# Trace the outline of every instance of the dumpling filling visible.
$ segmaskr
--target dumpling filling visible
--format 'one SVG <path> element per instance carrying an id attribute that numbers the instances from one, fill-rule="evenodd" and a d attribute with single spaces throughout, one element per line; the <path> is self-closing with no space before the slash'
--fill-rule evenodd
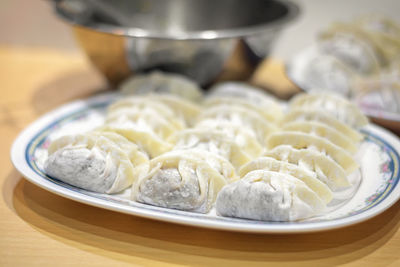
<path id="1" fill-rule="evenodd" d="M 310 189 L 301 181 L 291 175 L 278 173 L 265 170 L 256 170 L 248 173 L 243 179 L 226 186 L 221 190 L 217 198 L 216 205 L 217 214 L 224 216 L 244 218 L 257 220 L 272 221 L 293 221 L 307 218 L 312 216 L 323 210 L 325 206 L 322 200 Z"/>

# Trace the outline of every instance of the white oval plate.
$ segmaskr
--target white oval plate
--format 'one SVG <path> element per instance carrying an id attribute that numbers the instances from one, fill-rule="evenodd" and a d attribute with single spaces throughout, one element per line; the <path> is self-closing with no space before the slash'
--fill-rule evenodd
<path id="1" fill-rule="evenodd" d="M 325 215 L 298 222 L 265 222 L 241 219 L 227 218 L 215 215 L 215 211 L 205 214 L 201 214 L 156 207 L 131 201 L 123 194 L 119 195 L 110 195 L 95 193 L 74 187 L 47 176 L 43 171 L 43 163 L 47 155 L 47 147 L 51 139 L 64 134 L 87 130 L 103 122 L 103 115 L 106 107 L 117 95 L 113 93 L 71 103 L 61 107 L 43 116 L 33 123 L 22 132 L 14 142 L 11 151 L 11 159 L 17 170 L 29 181 L 49 191 L 67 198 L 91 205 L 111 210 L 158 220 L 194 226 L 234 231 L 272 233 L 287 233 L 319 231 L 347 226 L 366 220 L 381 213 L 395 203 L 400 198 L 399 171 L 399 161 L 400 141 L 396 136 L 377 126 L 369 125 L 363 131 L 366 137 L 360 148 L 363 157 L 359 159 L 363 180 L 354 197 L 336 210 Z"/>

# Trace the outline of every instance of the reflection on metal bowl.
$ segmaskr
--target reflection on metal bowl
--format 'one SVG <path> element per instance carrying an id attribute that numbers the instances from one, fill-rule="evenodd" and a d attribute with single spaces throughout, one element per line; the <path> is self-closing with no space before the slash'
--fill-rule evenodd
<path id="1" fill-rule="evenodd" d="M 247 50 L 246 56 L 254 65 L 267 56 L 273 42 L 282 28 L 295 18 L 299 11 L 296 5 L 287 1 L 265 0 L 200 0 L 117 0 L 113 1 L 99 0 L 54 0 L 56 13 L 62 18 L 73 25 L 75 34 L 80 44 L 96 67 L 113 83 L 117 83 L 131 73 L 156 69 L 183 74 L 193 79 L 202 85 L 211 83 L 218 75 L 231 56 L 235 46 L 239 41 L 243 42 Z"/>

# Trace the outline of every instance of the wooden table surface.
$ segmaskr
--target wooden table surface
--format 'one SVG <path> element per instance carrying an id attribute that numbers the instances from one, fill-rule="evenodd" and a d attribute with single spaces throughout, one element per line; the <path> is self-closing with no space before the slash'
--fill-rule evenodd
<path id="1" fill-rule="evenodd" d="M 363 266 L 400 266 L 400 203 L 396 204 L 382 214 L 363 223 L 337 230 L 307 234 L 274 235 L 266 234 L 245 234 L 195 228 L 160 222 L 122 214 L 93 207 L 69 200 L 46 191 L 23 179 L 11 164 L 9 157 L 10 146 L 20 131 L 39 116 L 63 103 L 104 90 L 104 83 L 81 55 L 43 49 L 3 47 L 0 50 L 0 82 L 2 93 L 0 98 L 1 156 L 0 180 L 2 196 L 0 200 L 0 266 L 61 266 L 68 265 L 119 266 L 135 264 L 148 266 L 161 265 L 230 266 L 274 265 L 279 263 L 283 266 L 323 266 L 340 265 Z M 264 75 L 271 71 L 275 77 L 281 75 L 281 64 L 266 62 Z M 260 72 L 252 78 L 256 81 L 261 76 Z M 278 83 L 285 87 L 286 80 Z"/>

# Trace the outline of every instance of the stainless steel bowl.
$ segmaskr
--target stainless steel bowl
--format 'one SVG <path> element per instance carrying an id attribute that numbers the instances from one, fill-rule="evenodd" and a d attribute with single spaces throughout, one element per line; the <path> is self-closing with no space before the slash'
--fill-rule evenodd
<path id="1" fill-rule="evenodd" d="M 102 0 L 54 0 L 56 13 L 62 18 L 72 24 L 78 41 L 96 67 L 113 83 L 117 83 L 131 73 L 159 69 L 183 74 L 195 80 L 202 85 L 208 84 L 216 78 L 232 55 L 235 46 L 240 40 L 248 50 L 246 55 L 256 63 L 267 56 L 273 43 L 281 29 L 296 17 L 299 12 L 298 7 L 290 1 L 262 0 L 117 0 L 112 1 Z"/>

